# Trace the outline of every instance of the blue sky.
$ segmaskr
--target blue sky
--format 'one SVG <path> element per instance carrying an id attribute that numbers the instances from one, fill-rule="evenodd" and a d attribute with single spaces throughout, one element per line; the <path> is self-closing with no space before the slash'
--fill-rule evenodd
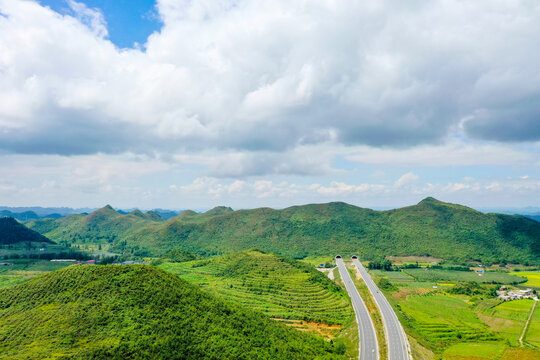
<path id="1" fill-rule="evenodd" d="M 87 1 L 82 1 L 87 7 L 101 10 L 104 16 L 109 34 L 108 38 L 117 46 L 123 48 L 133 47 L 135 43 L 143 45 L 150 34 L 155 31 L 159 31 L 161 24 L 159 17 L 155 9 L 155 1 L 149 0 L 91 0 Z M 66 0 L 40 0 L 40 3 L 51 8 L 61 14 L 73 14 L 73 11 Z"/>
<path id="2" fill-rule="evenodd" d="M 398 8 L 393 0 L 276 1 L 237 0 L 75 1 L 0 0 L 0 205 L 98 207 L 108 204 L 121 208 L 208 208 L 221 204 L 243 209 L 262 206 L 281 207 L 304 203 L 342 201 L 366 207 L 389 207 L 411 205 L 429 196 L 478 208 L 515 208 L 540 205 L 540 83 L 540 8 L 530 1 L 478 1 L 440 0 L 404 3 Z"/>

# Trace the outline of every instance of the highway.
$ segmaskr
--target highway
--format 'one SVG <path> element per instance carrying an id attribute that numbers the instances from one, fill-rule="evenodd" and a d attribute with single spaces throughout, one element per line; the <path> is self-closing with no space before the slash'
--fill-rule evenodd
<path id="1" fill-rule="evenodd" d="M 379 309 L 385 330 L 386 339 L 388 350 L 388 359 L 393 360 L 411 360 L 412 358 L 409 351 L 409 346 L 407 337 L 397 316 L 386 298 L 376 285 L 367 271 L 358 259 L 353 259 L 353 263 L 354 263 L 372 295 Z"/>
<path id="2" fill-rule="evenodd" d="M 379 352 L 375 328 L 366 306 L 359 294 L 342 259 L 340 258 L 336 258 L 336 263 L 338 267 L 340 275 L 344 283 L 351 300 L 356 317 L 359 331 L 359 360 L 379 360 Z"/>

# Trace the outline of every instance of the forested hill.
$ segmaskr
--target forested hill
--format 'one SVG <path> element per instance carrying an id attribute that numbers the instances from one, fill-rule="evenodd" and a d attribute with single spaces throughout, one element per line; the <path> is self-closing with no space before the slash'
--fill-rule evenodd
<path id="1" fill-rule="evenodd" d="M 44 219 L 27 222 L 27 226 L 63 244 L 80 243 L 113 243 L 126 237 L 141 228 L 164 221 L 158 214 L 152 211 L 147 212 L 146 214 L 138 210 L 133 211 L 127 214 L 122 214 L 114 210 L 111 206 L 108 205 L 87 215 L 75 214 L 59 219 Z"/>
<path id="2" fill-rule="evenodd" d="M 13 244 L 21 242 L 31 242 L 54 243 L 54 242 L 42 235 L 35 231 L 29 229 L 25 226 L 14 219 L 10 217 L 2 217 L 0 220 L 0 245 L 6 245 Z"/>
<path id="3" fill-rule="evenodd" d="M 151 359 L 343 359 L 343 355 L 335 354 L 336 348 L 323 340 L 284 326 L 260 314 L 220 300 L 172 274 L 153 267 L 140 265 L 128 266 L 78 266 L 74 265 L 31 280 L 23 284 L 5 289 L 0 292 L 0 359 L 36 359 L 53 358 L 86 359 L 129 359 L 133 357 Z"/>
<path id="4" fill-rule="evenodd" d="M 296 206 L 280 210 L 266 208 L 232 211 L 226 208 L 202 214 L 187 211 L 165 222 L 153 222 L 124 232 L 108 227 L 96 228 L 94 242 L 114 231 L 113 250 L 122 251 L 135 247 L 141 254 L 160 255 L 174 248 L 181 248 L 203 256 L 256 248 L 295 257 L 310 255 L 329 255 L 337 253 L 359 253 L 364 258 L 370 259 L 387 255 L 430 255 L 458 261 L 479 260 L 489 263 L 496 262 L 538 263 L 540 254 L 540 223 L 524 217 L 495 214 L 485 214 L 463 206 L 441 202 L 432 198 L 426 198 L 417 205 L 388 211 L 375 211 L 338 202 L 333 203 Z M 79 235 L 76 229 L 59 225 L 63 219 L 51 220 L 57 227 L 52 231 L 29 225 L 54 240 L 68 233 L 75 241 Z"/>

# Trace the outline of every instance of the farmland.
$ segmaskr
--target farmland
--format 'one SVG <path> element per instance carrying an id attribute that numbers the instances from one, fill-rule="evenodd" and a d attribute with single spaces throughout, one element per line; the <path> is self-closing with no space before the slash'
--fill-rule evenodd
<path id="1" fill-rule="evenodd" d="M 524 277 L 528 280 L 522 285 L 540 288 L 540 271 L 528 271 L 524 272 L 514 272 L 510 274 L 513 275 L 521 277 Z"/>
<path id="2" fill-rule="evenodd" d="M 480 283 L 514 284 L 526 281 L 525 279 L 502 272 L 492 271 L 487 271 L 484 275 L 480 276 L 476 273 L 472 271 L 459 271 L 424 268 L 420 268 L 418 269 L 408 269 L 404 270 L 405 273 L 413 277 L 418 281 L 428 281 L 432 282 L 445 281 L 456 281 L 467 282 L 472 281 Z"/>
<path id="3" fill-rule="evenodd" d="M 421 359 L 443 359 L 450 360 L 475 359 L 479 360 L 496 359 L 503 360 L 537 358 L 540 352 L 532 348 L 518 348 L 519 344 L 518 340 L 522 332 L 531 308 L 532 300 L 521 300 L 502 303 L 492 296 L 494 285 L 490 283 L 500 283 L 507 284 L 516 282 L 516 277 L 502 272 L 488 272 L 482 277 L 473 272 L 438 269 L 406 269 L 402 271 L 391 271 L 371 270 L 375 279 L 385 278 L 396 287 L 387 294 L 408 334 L 414 338 L 410 343 L 414 354 L 422 353 Z M 537 310 L 526 334 L 524 343 L 539 347 L 540 318 Z M 474 294 L 461 293 L 455 289 L 467 289 L 467 286 L 473 286 Z"/>
<path id="4" fill-rule="evenodd" d="M 63 268 L 70 265 L 70 263 L 60 262 L 52 262 L 48 260 L 18 259 L 13 259 L 9 260 L 4 260 L 14 265 L 0 267 L 0 288 L 7 287 L 13 285 L 19 284 L 39 275 L 52 271 Z"/>

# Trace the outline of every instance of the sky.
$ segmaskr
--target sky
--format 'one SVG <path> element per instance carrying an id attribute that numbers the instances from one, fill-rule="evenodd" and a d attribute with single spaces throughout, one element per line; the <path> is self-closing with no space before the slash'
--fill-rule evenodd
<path id="1" fill-rule="evenodd" d="M 540 3 L 532 0 L 442 0 L 397 2 L 388 0 L 276 0 L 272 1 L 238 0 L 87 0 L 0 0 L 0 206 L 50 206 L 144 208 L 199 209 L 223 204 L 237 209 L 265 206 L 281 208 L 297 204 L 343 201 L 360 206 L 380 208 L 411 205 L 428 196 L 477 208 L 515 208 L 540 205 Z"/>

